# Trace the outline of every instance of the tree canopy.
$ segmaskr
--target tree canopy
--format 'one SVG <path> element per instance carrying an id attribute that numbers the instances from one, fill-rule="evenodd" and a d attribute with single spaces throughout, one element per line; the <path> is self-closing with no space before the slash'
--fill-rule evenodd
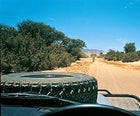
<path id="1" fill-rule="evenodd" d="M 66 36 L 65 35 L 64 33 L 59 31 L 52 27 L 43 23 L 40 23 L 29 20 L 27 20 L 22 22 L 17 25 L 17 30 L 13 27 L 8 26 L 6 25 L 0 24 L 0 35 L 1 41 L 0 39 L 1 45 L 1 49 L 0 47 L 1 55 L 1 73 L 19 72 L 24 71 L 36 71 L 49 69 L 53 69 L 57 67 L 62 67 L 70 65 L 70 63 L 79 59 L 83 55 L 81 49 L 85 46 L 85 42 L 79 39 L 72 39 Z"/>
<path id="2" fill-rule="evenodd" d="M 135 43 L 134 42 L 132 43 L 126 43 L 124 47 L 124 49 L 125 53 L 134 52 L 136 51 Z"/>
<path id="3" fill-rule="evenodd" d="M 136 47 L 134 42 L 130 43 L 126 43 L 124 47 L 124 52 L 121 52 L 113 50 L 110 49 L 108 53 L 104 56 L 106 58 L 104 59 L 116 61 L 128 62 L 132 62 L 140 60 L 140 51 L 136 51 Z"/>

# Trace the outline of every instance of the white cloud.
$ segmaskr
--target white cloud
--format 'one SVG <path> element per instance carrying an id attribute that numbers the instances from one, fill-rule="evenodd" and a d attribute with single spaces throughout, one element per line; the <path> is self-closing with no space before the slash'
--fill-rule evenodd
<path id="1" fill-rule="evenodd" d="M 56 21 L 56 19 L 49 17 L 46 18 L 51 21 Z"/>
<path id="2" fill-rule="evenodd" d="M 136 5 L 134 4 L 138 4 L 136 3 L 140 1 L 138 0 L 131 0 L 127 3 L 126 4 L 124 7 L 126 9 L 130 7 Z"/>
<path id="3" fill-rule="evenodd" d="M 116 38 L 118 39 L 114 39 L 119 42 L 123 45 L 124 45 L 128 42 L 123 38 Z"/>

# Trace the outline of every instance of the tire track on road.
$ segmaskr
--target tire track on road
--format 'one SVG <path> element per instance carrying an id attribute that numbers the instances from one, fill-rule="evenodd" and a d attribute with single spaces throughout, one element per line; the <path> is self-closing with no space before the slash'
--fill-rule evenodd
<path id="1" fill-rule="evenodd" d="M 77 62 L 69 67 L 61 68 L 59 68 L 53 71 L 55 71 L 70 72 L 81 73 L 87 74 L 96 78 L 98 83 L 98 88 L 102 89 L 106 89 L 113 93 L 118 93 L 133 94 L 139 96 L 140 96 L 140 90 L 139 92 L 140 84 L 140 70 L 133 69 L 128 67 L 129 68 L 118 66 L 115 64 L 110 64 L 110 62 L 104 62 L 104 60 L 96 57 L 95 62 L 92 62 L 91 58 L 85 58 L 81 60 Z"/>
<path id="2" fill-rule="evenodd" d="M 90 66 L 89 74 L 92 75 L 93 75 L 92 69 L 95 68 L 96 68 L 96 70 L 95 75 L 94 73 L 96 80 L 97 78 L 98 84 L 99 89 L 105 89 L 115 92 L 113 91 L 118 92 L 119 92 L 118 87 L 118 86 L 115 74 L 114 73 L 113 68 L 109 65 L 105 65 L 101 62 L 97 62 L 99 61 L 92 63 Z"/>
<path id="3" fill-rule="evenodd" d="M 106 89 L 113 93 L 120 93 L 133 94 L 139 96 L 140 96 L 140 92 L 138 88 L 140 88 L 140 70 L 135 70 L 135 69 L 119 67 L 115 65 L 111 64 L 108 64 L 104 62 L 100 62 L 100 59 L 96 59 L 96 61 L 91 64 L 90 63 L 88 74 L 95 77 L 97 80 L 98 84 L 98 88 L 101 89 Z"/>

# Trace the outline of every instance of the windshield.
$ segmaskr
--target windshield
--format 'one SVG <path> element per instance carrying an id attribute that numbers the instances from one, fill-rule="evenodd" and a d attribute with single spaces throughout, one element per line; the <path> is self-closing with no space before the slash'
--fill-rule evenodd
<path id="1" fill-rule="evenodd" d="M 0 0 L 0 36 L 1 48 L 0 46 L 1 54 L 1 77 L 2 75 L 1 85 L 4 89 L 0 91 L 4 93 L 29 92 L 35 92 L 60 98 L 69 99 L 73 101 L 88 102 L 92 101 L 95 103 L 97 99 L 97 95 L 98 89 L 106 89 L 112 93 L 119 94 L 131 94 L 140 97 L 140 92 L 138 88 L 140 88 L 140 32 L 139 34 L 140 26 L 140 0 L 33 0 Z M 94 95 L 91 99 L 90 95 Z M 95 90 L 92 93 L 91 90 Z M 84 95 L 81 99 L 80 97 Z"/>

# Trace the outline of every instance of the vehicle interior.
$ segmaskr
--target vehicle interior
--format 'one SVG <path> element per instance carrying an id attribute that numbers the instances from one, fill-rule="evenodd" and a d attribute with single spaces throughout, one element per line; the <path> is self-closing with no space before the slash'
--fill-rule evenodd
<path id="1" fill-rule="evenodd" d="M 1 90 L 1 115 L 4 116 L 8 116 L 11 114 L 14 116 L 20 115 L 21 116 L 56 116 L 65 115 L 70 114 L 68 115 L 82 114 L 87 115 L 89 116 L 93 114 L 98 115 L 110 115 L 135 116 L 139 116 L 140 114 L 140 108 L 139 104 L 140 102 L 140 98 L 134 95 L 126 94 L 113 94 L 107 90 L 105 89 L 100 89 L 98 88 L 98 84 L 96 79 L 87 75 L 70 73 L 66 75 L 66 73 L 51 73 L 29 72 L 27 73 L 20 73 L 10 74 L 2 76 Z M 27 80 L 33 83 L 32 79 L 37 78 L 38 75 L 40 80 L 44 80 L 44 76 L 49 78 L 52 77 L 51 80 L 55 78 L 57 79 L 59 76 L 59 79 L 64 76 L 68 78 L 69 81 L 69 78 L 75 78 L 74 76 L 78 75 L 79 80 L 82 79 L 83 85 L 77 86 L 81 89 L 76 89 L 76 84 L 78 83 L 75 83 L 71 86 L 65 85 L 65 83 L 63 83 L 63 90 L 61 90 L 60 86 L 57 86 L 57 84 L 52 83 L 50 91 L 47 92 L 48 93 L 51 91 L 54 94 L 43 94 L 44 91 L 43 92 L 44 83 L 39 87 L 39 91 L 38 92 L 38 87 L 34 84 L 30 85 L 30 86 L 22 82 L 22 79 L 20 79 L 20 86 L 19 86 L 15 84 L 17 82 L 10 84 L 11 80 L 17 79 L 15 75 L 17 75 L 24 78 L 29 78 Z M 85 81 L 89 81 L 88 86 L 83 82 L 85 78 L 88 79 L 93 79 L 91 80 L 87 80 Z M 109 100 L 113 98 L 115 98 L 118 104 L 112 101 Z M 78 94 L 75 92 L 72 93 L 70 90 L 72 90 L 77 91 Z M 47 91 L 49 87 L 45 86 L 46 87 L 44 90 Z M 95 89 L 90 91 L 89 87 L 94 88 Z M 64 92 L 68 92 L 65 97 Z M 10 76 L 10 80 L 6 78 Z M 91 82 L 94 82 L 91 87 Z M 80 98 L 76 100 L 76 97 Z M 132 109 L 128 109 L 129 106 Z M 80 93 L 79 91 L 83 91 Z M 84 92 L 85 90 L 85 94 L 83 94 Z M 61 94 L 61 96 L 57 96 Z M 77 96 L 79 95 L 81 94 L 81 96 Z M 86 97 L 89 96 L 90 94 L 90 97 Z M 124 106 L 127 105 L 127 107 Z M 73 96 L 75 97 L 70 97 Z"/>
<path id="2" fill-rule="evenodd" d="M 1 97 L 1 116 L 64 116 L 68 115 L 73 116 L 77 115 L 94 116 L 140 116 L 140 34 L 140 0 L 0 0 L 0 71 L 1 81 L 0 85 Z"/>

